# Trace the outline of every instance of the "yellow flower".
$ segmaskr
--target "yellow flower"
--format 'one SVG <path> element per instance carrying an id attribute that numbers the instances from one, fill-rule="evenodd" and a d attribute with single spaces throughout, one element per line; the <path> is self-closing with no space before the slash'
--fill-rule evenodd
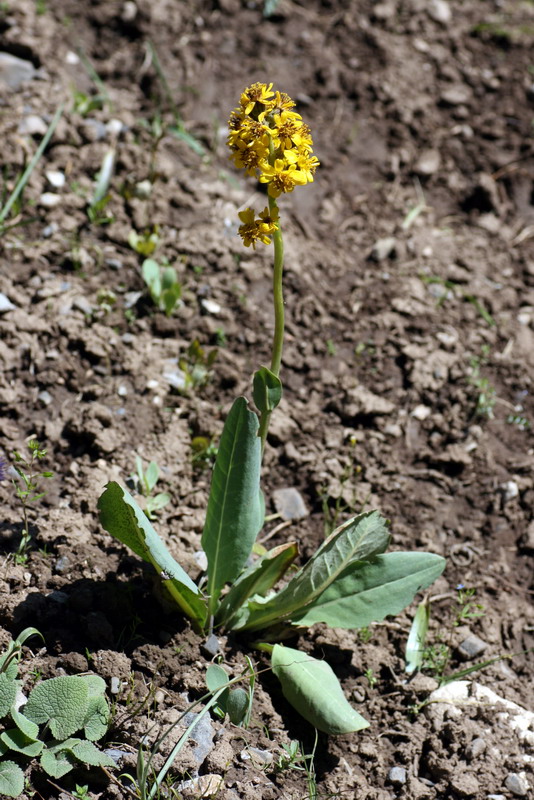
<path id="1" fill-rule="evenodd" d="M 243 113 L 247 115 L 252 112 L 256 103 L 270 106 L 272 102 L 270 98 L 275 94 L 271 91 L 272 87 L 272 82 L 268 85 L 263 83 L 254 83 L 241 94 L 240 102 Z"/>
<path id="2" fill-rule="evenodd" d="M 268 183 L 268 193 L 270 197 L 275 198 L 279 197 L 283 193 L 287 193 L 293 191 L 295 185 L 304 185 L 308 182 L 304 173 L 300 172 L 294 164 L 289 164 L 283 159 L 276 159 L 273 166 L 265 162 L 261 165 L 262 174 L 259 179 L 261 183 Z"/>
<path id="3" fill-rule="evenodd" d="M 278 229 L 279 213 L 278 207 L 271 210 L 266 206 L 263 211 L 259 215 L 259 221 L 265 234 L 272 234 Z"/>
<path id="4" fill-rule="evenodd" d="M 256 242 L 260 241 L 265 244 L 269 244 L 271 240 L 270 235 L 277 229 L 275 214 L 270 216 L 267 208 L 264 209 L 259 219 L 255 219 L 255 213 L 252 208 L 248 208 L 238 214 L 238 215 L 243 224 L 239 227 L 238 232 L 242 238 L 245 246 L 252 246 L 255 250 Z"/>
<path id="5" fill-rule="evenodd" d="M 287 149 L 294 145 L 299 146 L 303 141 L 301 130 L 303 126 L 299 115 L 292 111 L 284 110 L 279 114 L 275 114 L 273 118 L 274 129 L 273 132 L 273 143 L 276 148 Z"/>
<path id="6" fill-rule="evenodd" d="M 256 170 L 260 169 L 269 152 L 267 147 L 259 142 L 249 146 L 242 140 L 237 140 L 233 153 L 231 156 L 237 168 L 244 168 L 249 176 L 255 176 Z"/>
<path id="7" fill-rule="evenodd" d="M 293 149 L 284 151 L 284 156 L 287 162 L 296 166 L 306 177 L 306 182 L 313 182 L 315 171 L 317 167 L 320 163 L 317 158 L 306 151 L 300 151 Z"/>

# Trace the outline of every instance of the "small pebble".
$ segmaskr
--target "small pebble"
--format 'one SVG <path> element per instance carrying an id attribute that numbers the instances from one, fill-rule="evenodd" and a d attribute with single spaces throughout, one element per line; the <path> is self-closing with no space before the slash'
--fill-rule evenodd
<path id="1" fill-rule="evenodd" d="M 60 195 L 50 192 L 45 192 L 40 196 L 39 201 L 40 205 L 47 208 L 53 208 L 59 205 L 62 199 Z"/>
<path id="2" fill-rule="evenodd" d="M 22 119 L 17 130 L 20 134 L 32 136 L 34 135 L 43 136 L 47 131 L 47 126 L 43 119 L 36 115 L 28 115 Z"/>
<path id="3" fill-rule="evenodd" d="M 486 800 L 506 800 L 505 796 L 501 794 L 490 794 L 489 796 L 488 794 Z"/>
<path id="4" fill-rule="evenodd" d="M 444 25 L 450 22 L 452 17 L 452 13 L 449 4 L 444 0 L 428 0 L 427 8 L 427 12 L 431 19 Z"/>
<path id="5" fill-rule="evenodd" d="M 59 226 L 56 222 L 52 222 L 52 223 L 46 226 L 42 231 L 42 238 L 49 238 L 55 234 L 59 230 Z"/>
<path id="6" fill-rule="evenodd" d="M 62 188 L 65 184 L 65 174 L 58 170 L 50 170 L 45 173 L 48 182 L 55 188 Z"/>
<path id="7" fill-rule="evenodd" d="M 426 177 L 434 174 L 439 170 L 441 162 L 440 153 L 436 150 L 430 149 L 422 152 L 416 162 L 413 169 L 414 173 L 422 177 Z"/>
<path id="8" fill-rule="evenodd" d="M 486 749 L 486 743 L 484 739 L 479 736 L 471 741 L 466 750 L 466 756 L 469 761 L 475 759 L 483 753 Z"/>
<path id="9" fill-rule="evenodd" d="M 38 394 L 38 399 L 44 406 L 48 406 L 52 403 L 53 399 L 51 395 L 48 391 L 44 390 Z"/>
<path id="10" fill-rule="evenodd" d="M 70 565 L 70 559 L 66 556 L 60 556 L 56 561 L 54 565 L 54 571 L 57 573 L 63 573 L 69 569 Z"/>
<path id="11" fill-rule="evenodd" d="M 0 293 L 0 313 L 4 313 L 10 311 L 15 310 L 16 306 L 9 300 L 5 294 Z"/>
<path id="12" fill-rule="evenodd" d="M 120 690 L 121 684 L 120 678 L 115 676 L 112 676 L 110 680 L 110 690 L 111 694 L 118 694 Z"/>
<path id="13" fill-rule="evenodd" d="M 114 748 L 104 750 L 104 753 L 114 760 L 118 764 L 124 758 L 130 754 L 126 751 L 124 751 Z"/>
<path id="14" fill-rule="evenodd" d="M 519 773 L 511 773 L 505 778 L 504 784 L 507 790 L 511 792 L 514 796 L 523 797 L 527 796 L 530 787 L 524 772 Z"/>
<path id="15" fill-rule="evenodd" d="M 280 515 L 283 520 L 301 519 L 308 516 L 309 512 L 300 493 L 294 488 L 284 488 L 273 491 L 273 500 L 276 510 Z"/>
<path id="16" fill-rule="evenodd" d="M 391 784 L 399 786 L 406 784 L 407 777 L 406 768 L 396 766 L 396 767 L 391 768 L 388 774 L 388 780 Z"/>
<path id="17" fill-rule="evenodd" d="M 85 315 L 89 316 L 93 313 L 93 308 L 89 301 L 85 297 L 79 296 L 73 299 L 72 307 L 80 311 Z"/>
<path id="18" fill-rule="evenodd" d="M 0 52 L 0 82 L 9 88 L 15 90 L 19 89 L 24 82 L 30 80 L 34 77 L 36 70 L 32 63 L 26 60 L 21 59 L 7 52 Z"/>
<path id="19" fill-rule="evenodd" d="M 395 237 L 386 237 L 376 241 L 372 249 L 370 256 L 371 259 L 377 262 L 383 261 L 394 253 L 397 243 Z"/>
<path id="20" fill-rule="evenodd" d="M 463 640 L 459 646 L 459 651 L 464 658 L 469 659 L 475 658 L 482 654 L 486 649 L 488 645 L 476 635 L 472 634 Z"/>
<path id="21" fill-rule="evenodd" d="M 200 646 L 201 650 L 206 657 L 211 658 L 215 656 L 221 652 L 221 648 L 219 640 L 216 635 L 212 633 L 207 638 Z"/>
<path id="22" fill-rule="evenodd" d="M 429 417 L 433 410 L 429 407 L 421 404 L 415 407 L 411 412 L 411 416 L 418 420 L 423 421 Z"/>
<path id="23" fill-rule="evenodd" d="M 273 756 L 271 752 L 267 750 L 263 750 L 255 747 L 249 747 L 241 751 L 240 756 L 241 761 L 252 761 L 258 766 L 265 766 L 271 764 L 273 760 Z"/>
<path id="24" fill-rule="evenodd" d="M 120 385 L 117 390 L 117 394 L 122 397 L 124 397 L 128 395 L 128 388 L 124 385 Z"/>
<path id="25" fill-rule="evenodd" d="M 516 481 L 510 480 L 500 485 L 500 489 L 503 494 L 503 498 L 506 503 L 518 496 L 519 492 L 519 488 Z"/>
<path id="26" fill-rule="evenodd" d="M 221 310 L 221 306 L 216 302 L 212 300 L 208 299 L 201 299 L 201 306 L 206 312 L 214 315 L 219 314 Z"/>

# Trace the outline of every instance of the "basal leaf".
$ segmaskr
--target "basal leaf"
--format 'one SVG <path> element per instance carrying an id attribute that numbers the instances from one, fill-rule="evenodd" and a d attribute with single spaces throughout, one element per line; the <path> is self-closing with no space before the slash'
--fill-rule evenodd
<path id="1" fill-rule="evenodd" d="M 332 627 L 359 628 L 367 626 L 370 622 L 382 620 L 385 616 L 397 614 L 410 603 L 417 592 L 429 586 L 443 571 L 446 562 L 442 557 L 429 553 L 405 552 L 395 552 L 377 556 L 369 561 L 355 561 L 349 564 L 336 580 L 311 604 L 299 613 L 295 612 L 291 617 L 291 621 L 301 625 L 309 626 L 317 622 L 325 622 Z"/>
<path id="2" fill-rule="evenodd" d="M 235 617 L 248 598 L 256 594 L 262 596 L 268 593 L 282 577 L 298 555 L 298 546 L 294 543 L 288 543 L 272 549 L 239 576 L 221 602 L 216 617 L 216 623 L 230 628 L 238 621 Z"/>
<path id="3" fill-rule="evenodd" d="M 230 690 L 226 703 L 226 711 L 232 723 L 236 725 L 240 725 L 246 717 L 250 703 L 250 696 L 248 692 L 240 687 Z"/>
<path id="4" fill-rule="evenodd" d="M 29 757 L 34 757 L 40 754 L 44 746 L 42 741 L 29 738 L 17 728 L 6 730 L 0 734 L 0 740 L 11 750 L 25 755 Z"/>
<path id="5" fill-rule="evenodd" d="M 279 645 L 274 645 L 271 658 L 273 671 L 281 683 L 284 696 L 302 716 L 319 730 L 329 734 L 342 734 L 367 728 L 369 724 L 348 702 L 333 670 L 325 661 L 319 660 L 297 650 Z"/>
<path id="6" fill-rule="evenodd" d="M 209 691 L 213 693 L 227 684 L 230 679 L 224 668 L 217 664 L 210 664 L 206 671 L 206 684 Z"/>
<path id="7" fill-rule="evenodd" d="M 37 740 L 39 735 L 39 729 L 36 723 L 28 719 L 25 715 L 13 708 L 12 707 L 10 714 L 13 721 L 17 727 L 28 739 Z"/>
<path id="8" fill-rule="evenodd" d="M 76 763 L 76 761 L 68 750 L 61 750 L 54 752 L 47 748 L 41 753 L 40 763 L 44 771 L 53 778 L 59 779 L 72 770 Z"/>
<path id="9" fill-rule="evenodd" d="M 171 555 L 147 518 L 130 494 L 116 482 L 110 482 L 98 502 L 101 523 L 105 530 L 124 544 L 140 557 L 154 566 L 160 575 L 165 586 L 184 612 L 202 628 L 207 612 L 205 600 L 196 585 Z"/>
<path id="10" fill-rule="evenodd" d="M 254 541 L 263 523 L 263 516 L 261 511 L 259 486 L 261 458 L 261 443 L 257 434 L 259 425 L 257 416 L 249 410 L 246 398 L 240 397 L 235 400 L 225 423 L 213 472 L 205 525 L 202 537 L 202 546 L 208 558 L 208 581 L 207 592 L 210 598 L 210 614 L 214 613 L 219 595 L 223 586 L 238 576 L 251 552 Z"/>
<path id="11" fill-rule="evenodd" d="M 110 710 L 106 698 L 102 696 L 95 696 L 88 699 L 88 709 L 84 720 L 83 727 L 86 738 L 92 741 L 96 741 L 102 738 L 107 731 L 109 724 Z"/>
<path id="12" fill-rule="evenodd" d="M 90 766 L 98 766 L 115 767 L 116 765 L 115 761 L 109 756 L 97 748 L 92 742 L 86 741 L 81 741 L 73 746 L 71 751 L 75 758 Z"/>
<path id="13" fill-rule="evenodd" d="M 239 625 L 239 629 L 260 629 L 284 620 L 294 619 L 297 612 L 310 605 L 336 580 L 351 561 L 370 557 L 383 551 L 387 546 L 389 538 L 385 520 L 375 511 L 361 514 L 351 519 L 332 533 L 325 541 L 310 560 L 292 579 L 282 591 L 265 601 L 254 597 L 249 603 L 247 609 L 248 617 Z"/>
<path id="14" fill-rule="evenodd" d="M 63 740 L 70 736 L 83 726 L 88 706 L 88 686 L 81 676 L 60 676 L 40 682 L 31 692 L 27 703 L 24 708 L 24 713 L 27 718 L 38 724 L 49 723 L 51 732 L 56 739 Z"/>
<path id="15" fill-rule="evenodd" d="M 5 797 L 18 797 L 24 790 L 24 774 L 22 770 L 18 765 L 8 759 L 7 761 L 0 761 L 0 796 Z"/>

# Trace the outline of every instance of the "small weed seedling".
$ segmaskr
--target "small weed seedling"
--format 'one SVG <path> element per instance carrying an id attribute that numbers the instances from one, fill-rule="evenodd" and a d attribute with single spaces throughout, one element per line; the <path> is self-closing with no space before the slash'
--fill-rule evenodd
<path id="1" fill-rule="evenodd" d="M 113 221 L 113 217 L 106 215 L 105 210 L 111 199 L 109 192 L 115 161 L 115 150 L 112 148 L 107 151 L 103 159 L 101 169 L 97 176 L 93 196 L 88 206 L 87 211 L 88 217 L 90 222 L 97 225 L 109 224 Z"/>
<path id="2" fill-rule="evenodd" d="M 22 767 L 31 759 L 39 758 L 40 767 L 52 778 L 59 779 L 79 764 L 113 768 L 116 763 L 93 743 L 104 737 L 108 727 L 109 709 L 105 696 L 105 681 L 97 675 L 61 676 L 37 683 L 26 698 L 23 692 L 22 682 L 17 678 L 22 645 L 31 636 L 40 634 L 35 628 L 28 628 L 9 644 L 7 650 L 0 658 L 0 715 L 3 731 L 0 735 L 0 797 L 17 797 L 24 792 L 24 772 Z"/>
<path id="3" fill-rule="evenodd" d="M 471 385 L 475 387 L 478 393 L 475 411 L 475 415 L 486 417 L 491 420 L 494 415 L 494 408 L 496 401 L 496 393 L 494 388 L 487 377 L 483 377 L 481 373 L 482 368 L 487 364 L 489 349 L 484 347 L 481 357 L 473 356 L 470 360 L 470 365 L 471 371 L 468 380 Z"/>
<path id="4" fill-rule="evenodd" d="M 441 685 L 445 684 L 465 676 L 495 662 L 499 657 L 479 663 L 453 674 L 445 675 L 452 653 L 452 640 L 455 628 L 469 620 L 477 619 L 485 615 L 484 607 L 475 601 L 476 589 L 472 588 L 467 588 L 460 584 L 457 588 L 457 594 L 452 618 L 446 638 L 439 636 L 437 641 L 429 646 L 426 642 L 430 618 L 430 603 L 427 597 L 420 603 L 416 612 L 411 628 L 406 647 L 406 673 L 412 673 L 420 669 L 431 673 Z"/>
<path id="5" fill-rule="evenodd" d="M 28 443 L 29 457 L 25 457 L 17 451 L 13 452 L 14 463 L 13 467 L 20 479 L 21 486 L 14 481 L 17 496 L 21 502 L 23 528 L 20 542 L 16 554 L 16 560 L 20 563 L 24 563 L 27 559 L 27 554 L 30 544 L 30 537 L 28 513 L 29 506 L 43 497 L 46 493 L 42 488 L 42 481 L 53 477 L 53 473 L 48 471 L 38 471 L 38 464 L 46 455 L 46 450 L 40 446 L 37 440 L 31 439 Z"/>
<path id="6" fill-rule="evenodd" d="M 178 280 L 176 271 L 174 267 L 166 266 L 161 266 L 158 262 L 151 258 L 144 259 L 141 269 L 143 279 L 148 288 L 151 297 L 155 305 L 169 317 L 180 302 L 182 293 L 182 285 Z"/>
<path id="7" fill-rule="evenodd" d="M 159 243 L 159 238 L 158 227 L 155 226 L 151 229 L 147 229 L 141 233 L 131 230 L 128 237 L 128 243 L 133 250 L 140 255 L 148 257 L 154 253 Z"/>
<path id="8" fill-rule="evenodd" d="M 167 505 L 170 501 L 170 496 L 166 493 L 159 493 L 153 496 L 153 492 L 158 481 L 159 477 L 159 468 L 156 462 L 151 461 L 144 471 L 142 459 L 136 455 L 136 466 L 137 474 L 131 474 L 132 480 L 137 483 L 138 489 L 145 498 L 145 513 L 149 519 L 154 519 L 155 513 Z"/>
<path id="9" fill-rule="evenodd" d="M 386 520 L 376 511 L 361 513 L 336 528 L 304 566 L 292 572 L 289 580 L 278 592 L 274 589 L 297 559 L 298 548 L 295 542 L 281 544 L 250 563 L 255 543 L 265 519 L 265 505 L 260 486 L 261 465 L 271 416 L 283 397 L 280 373 L 284 335 L 283 270 L 283 240 L 277 198 L 313 181 L 319 162 L 313 155 L 310 129 L 293 109 L 295 104 L 287 94 L 272 91 L 272 84 L 255 83 L 242 93 L 239 106 L 230 116 L 228 142 L 234 164 L 267 186 L 267 205 L 258 215 L 252 207 L 241 211 L 239 233 L 246 247 L 273 243 L 274 334 L 270 366 L 260 366 L 253 377 L 252 396 L 258 413 L 253 412 L 244 396 L 235 399 L 224 425 L 212 477 L 202 541 L 207 560 L 207 576 L 198 586 L 174 559 L 134 499 L 116 482 L 109 483 L 98 502 L 102 527 L 155 568 L 164 586 L 198 631 L 208 634 L 216 628 L 252 634 L 254 648 L 270 654 L 272 671 L 280 681 L 286 699 L 317 729 L 334 735 L 367 728 L 368 722 L 350 705 L 331 666 L 299 650 L 275 643 L 294 628 L 306 629 L 318 622 L 349 629 L 364 627 L 406 607 L 417 593 L 431 584 L 442 572 L 446 562 L 438 555 L 416 552 L 385 552 L 390 539 Z M 219 687 L 210 700 L 230 715 L 230 693 L 225 709 L 219 700 L 230 682 Z M 242 694 L 238 704 L 243 714 L 245 700 Z M 200 352 L 189 354 L 200 365 Z"/>

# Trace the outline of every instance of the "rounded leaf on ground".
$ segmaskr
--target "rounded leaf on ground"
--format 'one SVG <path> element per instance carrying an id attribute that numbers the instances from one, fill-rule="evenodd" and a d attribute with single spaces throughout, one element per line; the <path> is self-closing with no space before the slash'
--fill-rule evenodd
<path id="1" fill-rule="evenodd" d="M 24 791 L 24 774 L 21 768 L 15 762 L 9 761 L 0 761 L 0 796 L 5 797 L 18 797 Z"/>
<path id="2" fill-rule="evenodd" d="M 26 717 L 38 724 L 49 723 L 51 732 L 55 739 L 64 740 L 83 727 L 88 708 L 88 685 L 82 677 L 76 676 L 59 676 L 42 682 L 33 689 L 24 710 Z"/>

